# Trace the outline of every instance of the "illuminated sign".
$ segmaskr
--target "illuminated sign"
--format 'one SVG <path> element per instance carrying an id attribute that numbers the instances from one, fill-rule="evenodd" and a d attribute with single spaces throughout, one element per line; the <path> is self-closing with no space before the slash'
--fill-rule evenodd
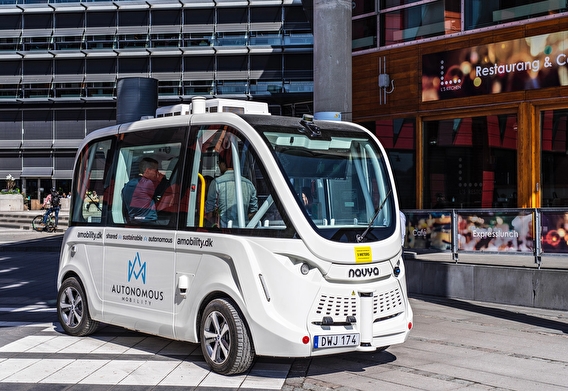
<path id="1" fill-rule="evenodd" d="M 559 32 L 473 47 L 429 54 L 422 56 L 422 102 L 447 99 L 528 90 L 568 85 L 568 32 Z"/>

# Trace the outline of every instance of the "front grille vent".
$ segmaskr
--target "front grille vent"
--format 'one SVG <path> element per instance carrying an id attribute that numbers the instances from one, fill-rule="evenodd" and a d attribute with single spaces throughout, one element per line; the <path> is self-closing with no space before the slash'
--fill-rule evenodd
<path id="1" fill-rule="evenodd" d="M 401 293 L 399 289 L 394 289 L 394 290 L 380 294 L 374 297 L 374 314 L 381 314 L 390 312 L 396 308 L 403 305 L 403 299 Z"/>
<path id="2" fill-rule="evenodd" d="M 357 317 L 358 305 L 358 296 L 339 296 L 326 294 L 322 294 L 318 301 L 315 314 L 319 319 L 324 316 L 328 316 L 333 317 L 335 321 L 342 321 L 348 316 L 352 316 Z M 373 295 L 373 311 L 375 320 L 384 319 L 401 311 L 399 307 L 403 306 L 403 297 L 401 291 L 397 288 L 390 291 Z"/>
<path id="3" fill-rule="evenodd" d="M 340 317 L 344 318 L 347 316 L 355 316 L 357 309 L 357 296 L 344 297 L 325 295 L 321 295 L 319 301 L 317 308 L 316 314 L 324 316 Z"/>

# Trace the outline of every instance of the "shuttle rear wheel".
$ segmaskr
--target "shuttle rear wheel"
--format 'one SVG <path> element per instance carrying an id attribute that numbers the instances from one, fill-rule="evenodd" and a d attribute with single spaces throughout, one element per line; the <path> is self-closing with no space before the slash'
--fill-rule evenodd
<path id="1" fill-rule="evenodd" d="M 63 281 L 58 293 L 57 310 L 59 321 L 66 333 L 75 336 L 85 336 L 94 332 L 98 326 L 98 322 L 91 319 L 88 308 L 87 300 L 82 286 L 75 277 L 70 277 Z"/>

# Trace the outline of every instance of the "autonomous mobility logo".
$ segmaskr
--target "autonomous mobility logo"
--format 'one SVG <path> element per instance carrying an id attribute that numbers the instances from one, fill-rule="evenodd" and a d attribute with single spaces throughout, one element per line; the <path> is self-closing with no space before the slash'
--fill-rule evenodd
<path id="1" fill-rule="evenodd" d="M 128 282 L 130 282 L 133 276 L 137 281 L 141 277 L 143 284 L 146 284 L 146 262 L 142 263 L 140 257 L 139 253 L 137 252 L 134 260 L 128 260 Z"/>
<path id="2" fill-rule="evenodd" d="M 128 283 L 132 282 L 134 284 L 113 284 L 110 289 L 112 294 L 119 296 L 119 300 L 125 303 L 147 307 L 153 306 L 156 301 L 160 302 L 164 301 L 165 292 L 162 290 L 137 286 L 133 280 L 140 281 L 145 285 L 146 284 L 147 268 L 146 262 L 142 262 L 140 255 L 137 251 L 133 260 L 128 260 L 128 271 L 127 275 Z"/>

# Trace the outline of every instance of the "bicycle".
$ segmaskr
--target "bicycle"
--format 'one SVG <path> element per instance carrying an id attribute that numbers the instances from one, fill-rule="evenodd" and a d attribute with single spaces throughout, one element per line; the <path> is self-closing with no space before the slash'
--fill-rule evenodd
<path id="1" fill-rule="evenodd" d="M 44 232 L 45 231 L 50 232 L 54 232 L 56 228 L 54 212 L 51 212 L 47 219 L 45 226 L 43 223 L 44 215 L 44 214 L 39 215 L 35 216 L 32 220 L 32 226 L 33 230 L 40 232 Z"/>

